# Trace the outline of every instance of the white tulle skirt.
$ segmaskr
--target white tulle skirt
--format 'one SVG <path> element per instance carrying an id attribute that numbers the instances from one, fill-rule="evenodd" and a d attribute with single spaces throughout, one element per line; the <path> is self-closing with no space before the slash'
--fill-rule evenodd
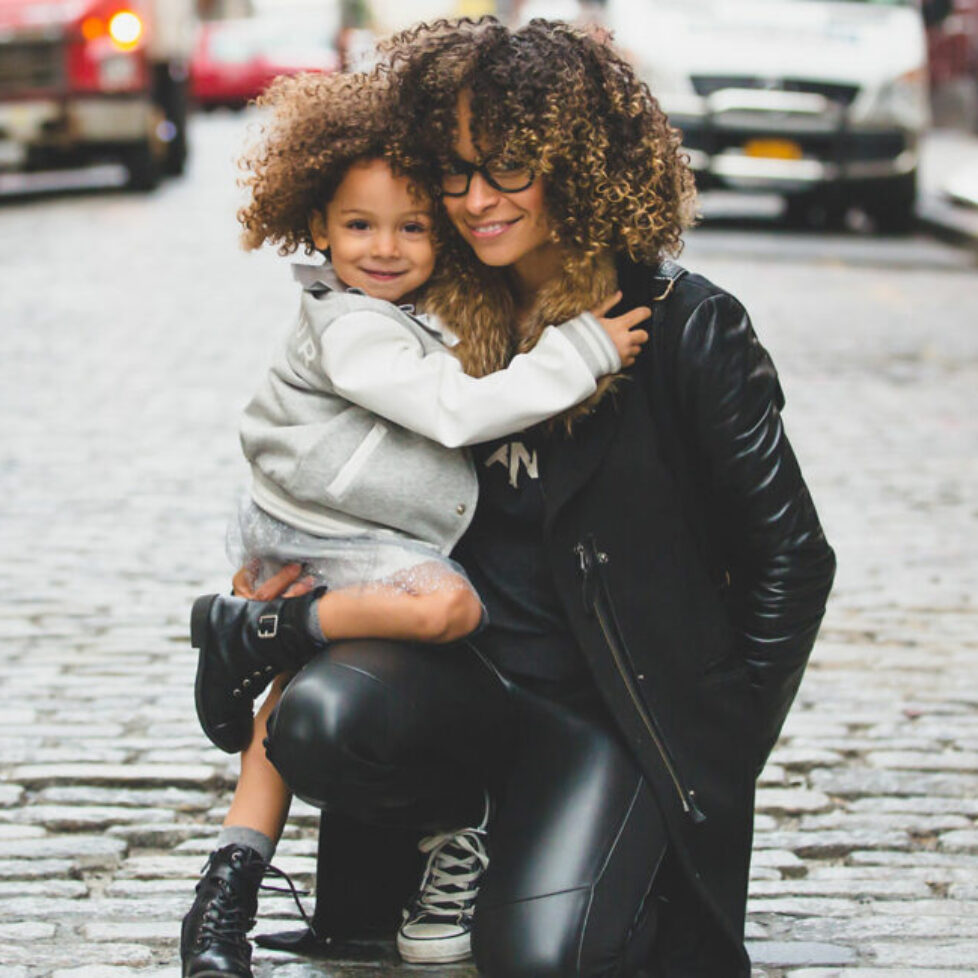
<path id="1" fill-rule="evenodd" d="M 260 583 L 289 563 L 302 563 L 305 574 L 333 590 L 360 587 L 392 587 L 415 593 L 428 593 L 447 587 L 458 587 L 460 579 L 475 591 L 461 566 L 424 543 L 412 540 L 393 531 L 353 536 L 317 536 L 295 528 L 268 514 L 254 503 L 249 496 L 244 496 L 228 525 L 227 552 L 234 569 L 248 564 L 253 570 L 256 583 Z"/>

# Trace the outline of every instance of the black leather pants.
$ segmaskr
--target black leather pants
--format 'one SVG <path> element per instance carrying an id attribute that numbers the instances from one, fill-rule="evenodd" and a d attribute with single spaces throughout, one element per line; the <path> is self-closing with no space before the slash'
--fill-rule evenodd
<path id="1" fill-rule="evenodd" d="M 494 805 L 489 830 L 490 865 L 478 898 L 473 933 L 474 956 L 481 974 L 497 978 L 633 975 L 648 959 L 657 921 L 654 886 L 667 846 L 659 809 L 630 755 L 593 697 L 562 695 L 559 690 L 505 680 L 468 645 L 422 646 L 379 641 L 339 642 L 305 668 L 289 685 L 269 725 L 268 754 L 299 797 L 374 822 L 444 829 L 474 824 L 482 817 L 483 787 L 489 785 Z"/>

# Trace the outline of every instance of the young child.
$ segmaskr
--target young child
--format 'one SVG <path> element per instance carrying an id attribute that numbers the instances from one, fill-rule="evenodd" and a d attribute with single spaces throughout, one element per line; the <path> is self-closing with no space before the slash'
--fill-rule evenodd
<path id="1" fill-rule="evenodd" d="M 484 610 L 464 571 L 447 556 L 468 525 L 476 503 L 477 483 L 471 460 L 461 446 L 502 436 L 544 421 L 592 394 L 597 378 L 632 362 L 648 335 L 632 328 L 650 315 L 644 307 L 613 319 L 601 318 L 619 296 L 612 296 L 600 308 L 548 329 L 532 351 L 514 357 L 508 369 L 480 378 L 467 376 L 449 349 L 454 339 L 442 325 L 414 311 L 436 266 L 432 203 L 385 155 L 389 112 L 382 83 L 372 76 L 305 77 L 280 81 L 263 101 L 274 113 L 263 143 L 248 160 L 251 200 L 239 215 L 250 248 L 272 240 L 286 253 L 301 245 L 327 254 L 326 264 L 294 268 L 302 290 L 299 317 L 260 389 L 245 411 L 241 442 L 252 469 L 251 493 L 233 525 L 234 558 L 255 563 L 260 580 L 297 561 L 321 586 L 306 595 L 263 602 L 211 594 L 195 601 L 191 622 L 192 644 L 200 650 L 196 686 L 197 713 L 207 736 L 226 752 L 243 751 L 241 775 L 232 804 L 182 933 L 183 978 L 206 975 L 250 976 L 250 946 L 245 935 L 255 916 L 257 889 L 285 823 L 291 795 L 262 750 L 266 721 L 289 677 L 331 640 L 370 637 L 448 643 L 477 629 Z M 401 955 L 415 962 L 456 960 L 468 954 L 468 925 L 448 934 L 436 908 L 447 899 L 445 918 L 458 919 L 458 894 L 428 893 L 424 910 L 406 918 L 397 938 Z M 429 853 L 429 870 L 452 845 L 451 832 Z M 252 702 L 274 678 L 272 689 L 253 722 Z"/>

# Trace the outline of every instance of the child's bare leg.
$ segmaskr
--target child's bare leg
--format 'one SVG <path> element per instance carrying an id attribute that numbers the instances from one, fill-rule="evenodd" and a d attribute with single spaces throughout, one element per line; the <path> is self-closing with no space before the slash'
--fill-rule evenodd
<path id="1" fill-rule="evenodd" d="M 222 827 L 215 850 L 210 856 L 203 876 L 197 885 L 195 899 L 181 926 L 180 951 L 184 974 L 202 978 L 206 975 L 251 976 L 251 947 L 246 935 L 256 915 L 258 892 L 284 825 L 292 796 L 276 771 L 265 757 L 263 743 L 268 718 L 289 678 L 283 673 L 274 679 L 271 689 L 254 721 L 251 741 L 242 753 L 241 774 L 230 809 Z"/>
<path id="2" fill-rule="evenodd" d="M 255 717 L 251 741 L 241 755 L 241 772 L 230 807 L 223 823 L 224 836 L 234 835 L 233 829 L 247 829 L 267 837 L 273 848 L 280 838 L 291 802 L 291 794 L 278 772 L 266 757 L 263 742 L 266 735 L 267 721 L 289 679 L 287 675 L 283 674 L 276 677 L 260 709 Z"/>
<path id="3" fill-rule="evenodd" d="M 330 640 L 371 637 L 442 643 L 458 640 L 473 631 L 481 621 L 482 605 L 472 589 L 460 576 L 446 575 L 446 580 L 435 589 L 419 593 L 393 585 L 383 585 L 342 589 L 325 593 L 318 603 L 318 616 L 323 635 Z"/>

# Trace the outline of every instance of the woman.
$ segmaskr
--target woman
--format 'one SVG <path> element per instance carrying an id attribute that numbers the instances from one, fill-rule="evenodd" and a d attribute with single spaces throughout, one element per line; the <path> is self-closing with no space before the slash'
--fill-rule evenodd
<path id="1" fill-rule="evenodd" d="M 487 21 L 421 27 L 394 40 L 390 64 L 401 91 L 406 150 L 427 156 L 455 236 L 446 238 L 448 273 L 429 305 L 451 323 L 519 321 L 518 336 L 488 326 L 465 334 L 459 352 L 469 373 L 487 373 L 534 343 L 544 326 L 586 308 L 619 285 L 623 308 L 656 303 L 650 341 L 634 366 L 556 423 L 477 450 L 481 501 L 457 553 L 487 605 L 491 625 L 470 643 L 446 649 L 378 642 L 338 643 L 307 666 L 288 688 L 270 724 L 268 754 L 296 793 L 330 809 L 324 820 L 316 930 L 305 945 L 356 934 L 385 919 L 412 886 L 404 834 L 368 826 L 386 824 L 435 831 L 421 891 L 405 913 L 398 946 L 420 948 L 419 960 L 449 960 L 469 938 L 479 971 L 490 976 L 652 975 L 721 978 L 750 975 L 743 939 L 755 775 L 773 746 L 811 650 L 834 573 L 834 560 L 779 420 L 783 399 L 773 366 L 738 302 L 723 290 L 663 259 L 677 250 L 692 187 L 676 134 L 631 69 L 604 42 L 563 25 L 538 21 L 516 32 Z M 475 317 L 470 307 L 490 296 L 495 315 Z M 484 865 L 488 788 L 488 870 Z"/>

